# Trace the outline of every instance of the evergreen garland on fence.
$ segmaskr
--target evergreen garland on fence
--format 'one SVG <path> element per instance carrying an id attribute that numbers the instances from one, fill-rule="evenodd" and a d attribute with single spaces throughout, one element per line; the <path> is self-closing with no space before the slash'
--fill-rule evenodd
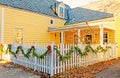
<path id="1" fill-rule="evenodd" d="M 17 56 L 15 55 L 19 54 L 17 53 L 21 51 L 24 57 L 28 59 L 29 59 L 31 53 L 33 57 L 34 55 L 34 57 L 43 59 L 47 54 L 48 53 L 48 49 L 44 54 L 40 55 L 38 55 L 35 51 L 37 50 L 33 47 L 35 46 L 31 46 L 31 48 L 29 48 L 25 53 L 24 51 L 22 47 L 23 46 L 18 46 L 16 51 L 15 52 L 11 51 L 12 44 L 11 46 L 9 43 L 7 50 L 9 52 L 15 57 L 17 58 Z"/>
<path id="2" fill-rule="evenodd" d="M 99 52 L 104 52 L 108 51 L 108 49 L 112 48 L 110 46 L 106 46 L 106 48 L 104 48 L 100 46 L 99 46 L 95 49 L 94 49 L 89 45 L 87 45 L 83 51 L 77 46 L 72 47 L 74 46 L 72 46 L 69 50 L 64 56 L 60 54 L 60 51 L 59 51 L 57 46 L 54 47 L 54 49 L 56 52 L 57 56 L 59 56 L 60 61 L 64 61 L 70 59 L 73 52 L 76 52 L 79 56 L 84 57 L 82 56 L 87 56 L 89 52 L 92 52 L 96 54 Z"/>
<path id="3" fill-rule="evenodd" d="M 0 53 L 4 52 L 3 51 L 3 46 L 4 45 L 0 44 Z"/>
<path id="4" fill-rule="evenodd" d="M 96 46 L 98 47 L 95 49 L 94 49 L 89 45 L 87 45 L 83 51 L 77 46 L 74 46 L 70 47 L 70 48 L 67 53 L 63 56 L 58 49 L 58 47 L 56 46 L 54 46 L 54 52 L 56 52 L 56 54 L 59 58 L 60 61 L 64 61 L 70 59 L 72 54 L 74 53 L 72 52 L 76 52 L 79 56 L 84 57 L 82 56 L 87 56 L 89 52 L 92 52 L 96 54 L 99 52 L 104 52 L 108 51 L 108 49 L 112 48 L 109 46 L 107 46 L 104 48 L 100 46 Z M 23 56 L 28 59 L 29 59 L 31 54 L 33 55 L 31 56 L 42 59 L 46 56 L 50 54 L 51 50 L 51 46 L 49 45 L 47 48 L 46 52 L 40 55 L 36 53 L 36 50 L 34 46 L 30 46 L 32 47 L 30 48 L 25 52 L 24 51 L 22 47 L 23 46 L 18 46 L 16 51 L 14 52 L 10 49 L 12 49 L 12 45 L 10 43 L 7 48 L 7 50 L 3 51 L 3 47 L 5 46 L 1 45 L 0 46 L 0 52 L 4 52 L 6 54 L 9 52 L 10 53 L 15 57 L 17 58 L 17 54 L 20 52 L 22 52 Z"/>

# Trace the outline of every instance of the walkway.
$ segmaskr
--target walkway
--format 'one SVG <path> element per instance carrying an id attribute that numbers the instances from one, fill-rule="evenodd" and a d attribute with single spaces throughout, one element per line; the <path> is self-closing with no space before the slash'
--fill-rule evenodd
<path id="1" fill-rule="evenodd" d="M 112 65 L 106 69 L 95 75 L 97 76 L 94 78 L 120 78 L 120 61 L 118 62 L 113 65 Z"/>
<path id="2" fill-rule="evenodd" d="M 0 78 L 40 78 L 40 76 L 37 76 L 38 75 L 32 74 L 32 73 L 26 72 L 23 70 L 19 68 L 15 68 L 11 65 L 10 64 L 7 64 L 5 65 L 5 63 L 4 63 L 5 61 L 0 61 Z M 5 67 L 5 66 L 7 66 Z M 5 65 L 5 66 L 4 66 Z"/>

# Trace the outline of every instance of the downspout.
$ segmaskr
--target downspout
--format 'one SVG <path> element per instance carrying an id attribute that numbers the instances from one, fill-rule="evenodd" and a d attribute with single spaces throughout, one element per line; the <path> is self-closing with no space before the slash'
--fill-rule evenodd
<path id="1" fill-rule="evenodd" d="M 4 43 L 4 8 L 2 8 L 1 19 L 1 39 L 0 43 Z"/>

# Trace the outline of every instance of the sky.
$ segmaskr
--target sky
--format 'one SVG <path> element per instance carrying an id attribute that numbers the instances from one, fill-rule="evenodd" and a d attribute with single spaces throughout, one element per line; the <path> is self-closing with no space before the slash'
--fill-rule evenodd
<path id="1" fill-rule="evenodd" d="M 91 2 L 97 1 L 99 0 L 56 0 L 58 1 L 62 1 L 67 4 L 72 8 L 79 7 L 83 5 L 87 4 Z"/>

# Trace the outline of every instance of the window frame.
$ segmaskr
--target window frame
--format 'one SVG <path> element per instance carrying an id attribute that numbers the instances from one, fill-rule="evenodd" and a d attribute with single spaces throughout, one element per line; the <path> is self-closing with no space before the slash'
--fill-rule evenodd
<path id="1" fill-rule="evenodd" d="M 93 37 L 92 34 L 86 34 L 84 39 L 86 40 L 84 41 L 86 45 L 87 44 L 92 44 Z M 91 36 L 91 39 L 89 43 L 87 39 L 86 41 L 87 36 Z"/>
<path id="2" fill-rule="evenodd" d="M 54 24 L 54 19 L 50 19 L 50 24 Z"/>
<path id="3" fill-rule="evenodd" d="M 109 42 L 109 36 L 108 32 L 103 32 L 103 40 L 103 44 L 108 44 Z M 106 39 L 104 35 L 107 34 L 107 38 Z M 106 41 L 108 42 L 105 42 Z"/>
<path id="4" fill-rule="evenodd" d="M 59 17 L 64 18 L 65 16 L 65 8 L 61 6 L 60 6 L 58 10 L 59 10 L 58 13 Z M 62 17 L 60 12 L 61 10 L 60 9 L 62 8 L 63 14 L 62 12 Z"/>
<path id="5" fill-rule="evenodd" d="M 78 44 L 78 35 L 75 34 L 74 37 L 74 44 Z"/>
<path id="6" fill-rule="evenodd" d="M 23 44 L 24 42 L 24 29 L 20 27 L 15 27 L 14 30 L 13 39 L 14 37 L 13 41 L 14 40 L 13 42 L 19 44 Z M 17 43 L 15 39 L 16 35 L 16 30 L 18 30 L 16 29 L 21 30 L 22 36 L 21 43 Z"/>

